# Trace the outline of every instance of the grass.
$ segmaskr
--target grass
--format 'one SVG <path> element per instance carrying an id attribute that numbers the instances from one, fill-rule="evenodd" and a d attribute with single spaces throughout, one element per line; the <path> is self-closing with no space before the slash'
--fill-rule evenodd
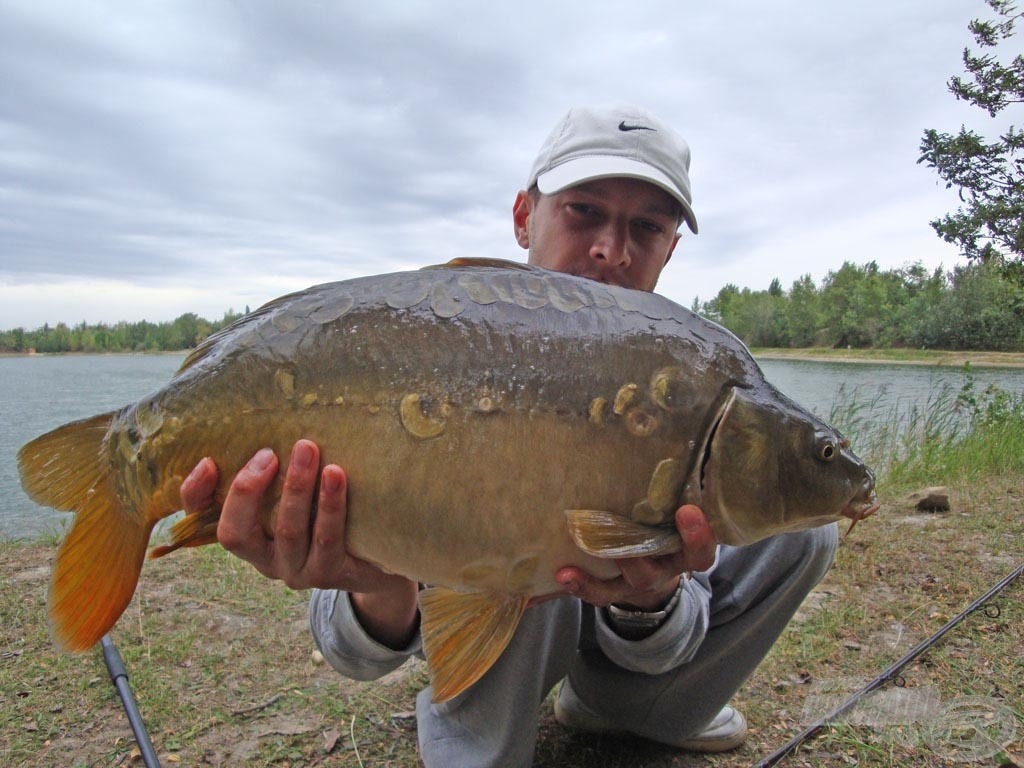
<path id="1" fill-rule="evenodd" d="M 997 387 L 991 387 L 979 392 L 968 363 L 964 368 L 964 383 L 959 389 L 946 385 L 932 391 L 924 407 L 903 412 L 899 403 L 881 408 L 878 399 L 859 398 L 856 393 L 840 394 L 828 420 L 848 436 L 861 456 L 879 472 L 885 487 L 891 492 L 914 487 L 948 484 L 968 484 L 986 477 L 1024 473 L 1024 395 L 1010 393 Z"/>
<path id="2" fill-rule="evenodd" d="M 1024 408 L 1019 398 L 968 388 L 937 394 L 927 408 L 903 422 L 851 400 L 835 417 L 885 470 L 880 485 L 883 509 L 842 541 L 835 566 L 734 701 L 751 723 L 747 746 L 722 756 L 684 755 L 633 739 L 586 736 L 567 732 L 554 722 L 550 697 L 541 710 L 536 765 L 568 768 L 746 766 L 756 763 L 930 635 L 1024 560 Z M 135 599 L 112 634 L 124 658 L 145 720 L 163 765 L 328 766 L 417 766 L 413 697 L 426 681 L 423 663 L 411 663 L 373 684 L 348 682 L 321 663 L 313 651 L 306 624 L 306 596 L 269 581 L 217 547 L 205 547 L 147 563 Z M 995 601 L 999 614 L 975 613 L 904 671 L 902 688 L 887 687 L 782 762 L 782 767 L 1020 765 L 1024 746 L 1024 582 L 1020 580 Z M 45 599 L 53 542 L 0 544 L 0 764 L 30 766 L 107 766 L 139 764 L 130 730 L 98 651 L 68 657 L 52 651 L 45 624 Z M 1001 753 L 972 754 L 979 733 L 957 708 L 973 701 L 991 707 L 981 724 L 997 739 L 999 727 L 1015 729 Z M 900 500 L 908 489 L 941 483 L 949 489 L 953 510 L 943 514 L 920 513 Z"/>

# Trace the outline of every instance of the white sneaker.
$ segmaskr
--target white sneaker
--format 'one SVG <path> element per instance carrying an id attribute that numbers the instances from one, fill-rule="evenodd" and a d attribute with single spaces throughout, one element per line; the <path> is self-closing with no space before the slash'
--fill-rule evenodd
<path id="1" fill-rule="evenodd" d="M 714 753 L 727 751 L 737 748 L 746 741 L 747 725 L 742 713 L 729 706 L 725 706 L 712 721 L 697 736 L 662 742 L 682 750 L 705 753 Z M 629 733 L 626 729 L 614 727 L 588 708 L 577 696 L 566 681 L 563 682 L 554 706 L 555 720 L 565 727 L 587 732 L 606 734 L 624 734 Z"/>

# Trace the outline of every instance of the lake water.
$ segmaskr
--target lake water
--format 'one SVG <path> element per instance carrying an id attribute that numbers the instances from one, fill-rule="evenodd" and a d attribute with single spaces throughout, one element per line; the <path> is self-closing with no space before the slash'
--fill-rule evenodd
<path id="1" fill-rule="evenodd" d="M 0 504 L 0 539 L 28 537 L 59 531 L 69 515 L 38 506 L 28 499 L 21 489 L 16 466 L 16 451 L 27 441 L 63 423 L 121 407 L 162 386 L 182 362 L 183 354 L 167 355 L 100 355 L 12 357 L 0 358 Z M 944 386 L 960 389 L 964 374 L 957 368 L 901 365 L 824 363 L 783 360 L 760 361 L 767 378 L 785 393 L 821 417 L 828 418 L 840 389 L 860 400 L 875 400 L 879 414 L 891 414 L 890 405 L 906 410 L 916 405 L 922 406 Z M 1024 369 L 1000 368 L 975 368 L 974 373 L 978 391 L 991 383 L 1011 392 L 1024 393 Z"/>

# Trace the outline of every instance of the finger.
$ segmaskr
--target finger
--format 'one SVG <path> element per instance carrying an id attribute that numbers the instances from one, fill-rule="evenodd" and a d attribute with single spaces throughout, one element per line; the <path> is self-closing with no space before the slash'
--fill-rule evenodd
<path id="1" fill-rule="evenodd" d="M 409 580 L 395 574 L 387 574 L 375 565 L 352 555 L 347 550 L 347 477 L 339 465 L 326 465 L 321 474 L 320 488 L 309 553 L 302 576 L 306 587 L 333 588 L 366 593 L 381 591 L 397 583 L 410 584 Z"/>
<path id="2" fill-rule="evenodd" d="M 299 587 L 290 580 L 304 569 L 311 544 L 313 509 L 312 504 L 317 482 L 319 459 L 319 450 L 315 443 L 307 440 L 298 440 L 293 447 L 286 472 L 281 496 L 278 506 L 274 533 L 275 565 L 280 577 L 290 586 Z"/>
<path id="3" fill-rule="evenodd" d="M 225 549 L 250 562 L 267 575 L 273 556 L 272 542 L 265 533 L 260 514 L 260 504 L 263 494 L 273 481 L 278 469 L 278 460 L 271 449 L 265 448 L 256 453 L 245 466 L 235 476 L 227 493 L 218 524 L 217 535 L 219 541 Z"/>
<path id="4" fill-rule="evenodd" d="M 188 513 L 195 514 L 205 511 L 213 504 L 218 477 L 218 471 L 215 463 L 209 456 L 201 459 L 182 483 L 180 489 L 180 496 L 182 508 Z"/>
<path id="5" fill-rule="evenodd" d="M 306 562 L 305 573 L 311 587 L 334 587 L 337 583 L 330 577 L 344 572 L 348 563 L 345 548 L 345 532 L 347 517 L 347 477 L 339 466 L 331 464 L 324 467 L 321 476 L 316 515 L 313 525 L 312 537 Z"/>
<path id="6" fill-rule="evenodd" d="M 676 513 L 676 525 L 683 542 L 683 557 L 681 570 L 690 571 L 703 571 L 708 569 L 714 564 L 716 551 L 716 543 L 714 534 L 706 518 L 701 510 L 693 505 L 683 505 Z"/>
<path id="7" fill-rule="evenodd" d="M 613 579 L 601 580 L 578 568 L 566 567 L 556 572 L 555 579 L 567 593 L 591 604 L 603 607 L 613 603 L 634 606 L 641 609 L 655 610 L 666 604 L 679 586 L 680 571 L 675 569 L 671 560 L 664 558 L 635 558 L 627 560 L 615 560 L 624 574 Z"/>
<path id="8" fill-rule="evenodd" d="M 626 591 L 627 587 L 621 577 L 609 580 L 600 580 L 580 569 L 573 567 L 565 567 L 556 572 L 555 579 L 567 593 L 593 605 L 604 607 L 613 602 Z"/>
<path id="9" fill-rule="evenodd" d="M 641 594 L 664 590 L 669 582 L 676 586 L 676 578 L 680 572 L 671 558 L 667 559 L 641 558 L 629 558 L 615 561 L 621 571 L 623 580 L 634 593 Z"/>

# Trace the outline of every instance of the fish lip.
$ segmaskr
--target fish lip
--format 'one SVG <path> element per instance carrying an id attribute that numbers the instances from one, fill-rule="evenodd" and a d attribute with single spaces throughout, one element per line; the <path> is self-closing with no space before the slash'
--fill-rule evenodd
<path id="1" fill-rule="evenodd" d="M 876 492 L 874 472 L 870 468 L 864 467 L 864 473 L 856 492 L 839 513 L 843 517 L 852 520 L 851 529 L 857 522 L 873 515 L 879 510 L 880 506 Z M 856 458 L 850 454 L 851 458 Z"/>
<path id="2" fill-rule="evenodd" d="M 866 498 L 856 498 L 847 503 L 847 504 L 839 514 L 855 523 L 875 514 L 880 509 L 880 504 L 873 489 Z"/>

